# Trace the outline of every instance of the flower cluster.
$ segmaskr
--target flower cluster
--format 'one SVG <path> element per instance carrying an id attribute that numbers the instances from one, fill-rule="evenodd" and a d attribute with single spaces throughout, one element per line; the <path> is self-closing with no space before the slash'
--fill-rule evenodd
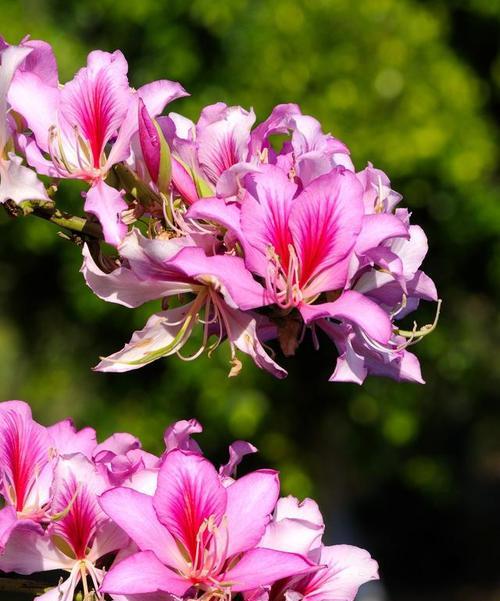
<path id="1" fill-rule="evenodd" d="M 87 183 L 83 207 L 88 221 L 78 226 L 84 257 L 82 272 L 89 287 L 103 300 L 132 307 L 157 299 L 162 305 L 122 349 L 99 362 L 96 370 L 120 372 L 135 369 L 169 354 L 192 360 L 228 341 L 232 376 L 242 368 L 236 352 L 248 353 L 258 366 L 281 378 L 287 375 L 266 343 L 276 340 L 284 355 L 292 355 L 307 335 L 316 349 L 321 341 L 331 341 L 338 354 L 331 380 L 361 383 L 369 373 L 422 383 L 419 361 L 407 348 L 433 329 L 434 324 L 405 331 L 396 322 L 416 309 L 421 299 L 437 302 L 435 283 L 419 268 L 427 252 L 427 239 L 421 227 L 410 224 L 410 211 L 398 206 L 402 197 L 392 189 L 387 175 L 370 165 L 357 173 L 345 144 L 322 130 L 318 120 L 303 114 L 296 104 L 281 104 L 256 127 L 254 111 L 218 103 L 205 107 L 196 123 L 175 112 L 160 116 L 167 104 L 187 94 L 180 84 L 162 79 L 133 90 L 127 79 L 127 63 L 121 52 L 93 51 L 72 81 L 60 85 L 53 51 L 45 42 L 25 40 L 18 46 L 0 45 L 0 202 L 13 203 L 23 213 L 51 205 L 58 180 L 77 179 Z M 90 224 L 98 227 L 103 240 L 88 235 Z M 102 240 L 114 247 L 114 255 L 104 254 Z M 46 190 L 35 174 L 52 178 Z M 70 218 L 60 222 L 71 227 Z"/>
<path id="2" fill-rule="evenodd" d="M 177 422 L 165 430 L 165 452 L 159 457 L 143 451 L 139 440 L 130 434 L 117 433 L 98 445 L 93 428 L 77 431 L 69 419 L 46 428 L 33 420 L 29 405 L 20 401 L 0 402 L 0 490 L 5 506 L 0 511 L 0 571 L 27 575 L 43 571 L 62 570 L 68 575 L 36 599 L 43 601 L 71 601 L 79 590 L 85 601 L 110 599 L 129 601 L 188 599 L 228 599 L 239 594 L 247 601 L 282 601 L 293 599 L 353 601 L 360 584 L 378 578 L 378 565 L 365 550 L 347 545 L 326 546 L 321 542 L 325 524 L 316 503 L 309 498 L 301 502 L 291 496 L 279 498 L 279 478 L 276 470 L 256 470 L 236 479 L 236 468 L 244 455 L 257 451 L 251 444 L 239 440 L 230 446 L 228 463 L 217 469 L 206 459 L 191 435 L 203 429 L 195 420 Z"/>

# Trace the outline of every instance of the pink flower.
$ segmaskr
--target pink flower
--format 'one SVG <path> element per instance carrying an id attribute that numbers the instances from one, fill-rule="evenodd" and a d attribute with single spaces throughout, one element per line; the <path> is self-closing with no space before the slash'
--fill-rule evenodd
<path id="1" fill-rule="evenodd" d="M 0 512 L 0 551 L 4 549 L 13 531 L 20 525 L 33 522 L 38 523 L 45 519 L 49 508 L 56 453 L 54 449 L 54 443 L 47 429 L 33 420 L 29 406 L 20 400 L 0 403 L 0 490 L 6 505 Z"/>
<path id="2" fill-rule="evenodd" d="M 12 534 L 4 552 L 0 557 L 0 570 L 7 572 L 14 571 L 20 574 L 30 574 L 36 572 L 51 570 L 64 570 L 70 574 L 67 579 L 38 598 L 41 601 L 72 601 L 76 587 L 81 581 L 86 596 L 92 588 L 99 600 L 104 599 L 98 592 L 105 573 L 95 565 L 99 559 L 111 552 L 124 549 L 127 543 L 127 538 L 121 530 L 107 518 L 98 505 L 96 495 L 102 492 L 109 485 L 99 476 L 94 467 L 83 455 L 75 454 L 69 459 L 59 461 L 55 476 L 55 491 L 51 506 L 51 522 L 46 532 L 39 527 L 25 525 L 17 528 Z"/>
<path id="3" fill-rule="evenodd" d="M 133 229 L 119 248 L 125 264 L 109 274 L 101 271 L 86 250 L 83 269 L 86 282 L 99 297 L 131 307 L 139 305 L 149 300 L 183 294 L 192 294 L 192 300 L 178 307 L 154 314 L 148 321 L 144 329 L 134 334 L 130 342 L 123 349 L 101 361 L 96 369 L 102 371 L 126 371 L 140 367 L 161 357 L 180 352 L 197 324 L 201 324 L 203 331 L 203 343 L 193 359 L 206 349 L 211 353 L 226 336 L 231 346 L 231 362 L 235 370 L 239 370 L 240 364 L 236 357 L 236 349 L 251 355 L 257 365 L 283 377 L 284 372 L 266 353 L 258 338 L 258 329 L 262 320 L 249 310 L 263 305 L 264 289 L 251 276 L 240 257 L 225 255 L 208 256 L 188 238 L 168 240 L 149 240 Z M 216 336 L 216 341 L 209 345 L 209 339 L 212 334 Z"/>
<path id="4" fill-rule="evenodd" d="M 47 193 L 43 185 L 37 178 L 36 173 L 23 165 L 21 157 L 15 155 L 8 113 L 7 95 L 16 71 L 36 70 L 43 60 L 44 53 L 40 46 L 44 42 L 25 42 L 18 46 L 10 46 L 2 41 L 2 47 L 0 47 L 0 196 L 0 203 L 10 200 L 19 203 L 28 200 L 49 200 Z"/>
<path id="5" fill-rule="evenodd" d="M 293 496 L 279 500 L 272 520 L 266 530 L 266 534 L 260 543 L 275 549 L 294 550 L 303 554 L 318 565 L 318 569 L 308 574 L 295 576 L 281 580 L 264 589 L 258 589 L 246 595 L 247 601 L 298 601 L 302 599 L 317 601 L 353 601 L 361 584 L 378 578 L 378 565 L 365 550 L 349 545 L 324 546 L 320 541 L 324 528 L 323 519 L 316 503 L 308 498 L 300 504 Z"/>
<path id="6" fill-rule="evenodd" d="M 49 83 L 32 72 L 20 72 L 14 80 L 9 93 L 9 99 L 14 109 L 24 117 L 35 138 L 26 145 L 26 154 L 28 161 L 40 173 L 63 178 L 82 179 L 90 183 L 91 187 L 86 197 L 85 210 L 96 215 L 102 224 L 106 241 L 116 245 L 123 239 L 127 229 L 119 216 L 127 206 L 120 193 L 103 182 L 108 172 L 113 165 L 127 158 L 130 152 L 130 141 L 138 126 L 138 103 L 141 98 L 152 116 L 159 114 L 167 103 L 187 94 L 179 84 L 165 80 L 150 83 L 135 92 L 129 87 L 127 76 L 128 65 L 120 50 L 113 53 L 94 51 L 89 54 L 86 67 L 81 69 L 72 80 L 60 88 L 57 84 L 57 70 Z M 115 137 L 111 150 L 106 154 L 106 145 Z M 42 153 L 49 154 L 48 160 Z"/>
<path id="7" fill-rule="evenodd" d="M 200 455 L 174 449 L 167 455 L 159 475 L 158 487 L 153 498 L 130 489 L 118 488 L 107 492 L 100 499 L 102 507 L 115 522 L 119 524 L 137 545 L 141 551 L 115 565 L 104 579 L 102 590 L 112 594 L 137 594 L 165 592 L 181 596 L 191 589 L 199 591 L 208 598 L 215 594 L 225 596 L 268 584 L 291 575 L 308 572 L 312 563 L 300 555 L 256 547 L 263 534 L 278 495 L 279 486 L 276 473 L 268 470 L 253 472 L 224 488 L 214 467 Z"/>

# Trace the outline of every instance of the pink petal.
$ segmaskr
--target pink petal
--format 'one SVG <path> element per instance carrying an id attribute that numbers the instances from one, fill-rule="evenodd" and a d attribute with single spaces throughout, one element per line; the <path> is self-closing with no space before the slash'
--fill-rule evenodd
<path id="1" fill-rule="evenodd" d="M 53 440 L 58 453 L 61 455 L 68 455 L 76 453 L 82 453 L 89 459 L 97 444 L 96 437 L 96 431 L 92 428 L 87 428 L 77 431 L 71 419 L 66 419 L 51 426 L 47 429 Z"/>
<path id="2" fill-rule="evenodd" d="M 138 127 L 138 118 L 139 100 L 142 99 L 150 116 L 155 117 L 162 111 L 167 103 L 180 97 L 188 95 L 180 84 L 166 80 L 159 80 L 142 86 L 133 96 L 128 105 L 128 109 L 126 115 L 122 121 L 122 125 L 110 153 L 106 164 L 107 168 L 126 159 L 130 153 L 130 142 Z"/>
<path id="3" fill-rule="evenodd" d="M 323 518 L 316 502 L 310 499 L 306 499 L 300 503 L 292 495 L 284 498 L 280 498 L 277 503 L 274 518 L 269 524 L 263 537 L 259 543 L 259 547 L 268 548 L 307 555 L 311 551 L 319 547 L 324 529 Z"/>
<path id="4" fill-rule="evenodd" d="M 267 249 L 272 246 L 280 258 L 286 272 L 288 268 L 289 246 L 292 242 L 289 226 L 289 219 L 292 208 L 296 202 L 293 198 L 297 189 L 296 185 L 292 183 L 284 172 L 278 168 L 273 166 L 261 167 L 261 172 L 252 176 L 252 180 L 255 184 L 254 198 L 249 195 L 242 201 L 241 224 L 244 237 L 241 241 L 245 252 L 245 260 L 250 270 L 254 271 L 260 275 L 265 276 L 268 263 Z"/>
<path id="5" fill-rule="evenodd" d="M 244 312 L 237 309 L 232 308 L 227 305 L 223 307 L 219 304 L 219 309 L 223 318 L 227 336 L 230 342 L 239 350 L 251 356 L 257 366 L 269 372 L 276 377 L 280 379 L 286 377 L 287 373 L 282 367 L 275 362 L 265 349 L 260 340 L 260 328 L 258 320 L 261 316 L 248 311 Z"/>
<path id="6" fill-rule="evenodd" d="M 180 420 L 169 426 L 166 430 L 164 436 L 165 447 L 167 452 L 177 448 L 184 450 L 200 453 L 201 455 L 201 450 L 197 442 L 191 439 L 191 435 L 203 432 L 203 428 L 197 420 L 192 419 L 190 420 Z"/>
<path id="7" fill-rule="evenodd" d="M 60 115 L 60 123 L 69 139 L 74 139 L 73 128 L 77 127 L 84 139 L 89 142 L 94 168 L 100 168 L 102 155 L 105 145 L 118 130 L 124 119 L 131 99 L 132 92 L 129 86 L 127 76 L 128 65 L 122 53 L 118 51 L 111 53 L 96 51 L 89 53 L 87 67 L 80 69 L 75 78 L 64 86 L 61 92 Z"/>
<path id="8" fill-rule="evenodd" d="M 320 601 L 327 599 L 334 601 L 353 601 L 361 585 L 368 581 L 378 579 L 378 563 L 373 560 L 368 552 L 362 549 L 347 545 L 337 545 L 322 548 L 320 563 L 327 565 L 326 569 L 318 571 L 312 578 L 304 592 L 307 601 Z"/>
<path id="9" fill-rule="evenodd" d="M 10 199 L 16 203 L 20 203 L 27 200 L 41 200 L 50 201 L 43 183 L 37 177 L 35 172 L 22 164 L 22 158 L 9 152 L 9 160 L 0 158 L 0 204 Z"/>
<path id="10" fill-rule="evenodd" d="M 264 534 L 267 525 L 279 495 L 279 481 L 277 472 L 269 470 L 259 470 L 237 479 L 234 483 L 227 487 L 227 508 L 226 513 L 229 538 L 227 556 L 232 556 L 256 546 Z"/>
<path id="11" fill-rule="evenodd" d="M 99 503 L 108 516 L 122 528 L 138 546 L 141 551 L 153 551 L 159 560 L 166 565 L 180 569 L 185 563 L 173 538 L 164 525 L 160 523 L 153 507 L 153 498 L 129 488 L 114 488 L 104 493 L 99 499 Z"/>
<path id="12" fill-rule="evenodd" d="M 22 43 L 23 47 L 31 48 L 32 51 L 21 66 L 21 70 L 31 72 L 38 76 L 44 83 L 55 88 L 59 85 L 58 76 L 58 71 L 56 59 L 52 47 L 47 42 L 40 40 L 28 40 Z"/>
<path id="13" fill-rule="evenodd" d="M 134 554 L 113 566 L 105 577 L 101 589 L 103 593 L 129 595 L 159 592 L 168 592 L 174 595 L 182 596 L 191 586 L 191 582 L 162 564 L 151 550 Z"/>
<path id="14" fill-rule="evenodd" d="M 147 279 L 141 279 L 130 269 L 126 267 L 119 267 L 110 273 L 105 273 L 96 265 L 86 244 L 83 249 L 84 260 L 81 270 L 87 284 L 98 297 L 104 300 L 130 307 L 137 307 L 146 302 L 162 297 L 168 292 L 175 294 L 180 287 L 176 286 L 174 290 L 164 282 Z"/>
<path id="15" fill-rule="evenodd" d="M 158 179 L 160 164 L 160 142 L 156 128 L 142 100 L 139 105 L 139 112 L 138 116 L 139 126 L 138 128 L 140 144 L 145 163 L 152 181 L 156 183 Z"/>
<path id="16" fill-rule="evenodd" d="M 184 200 L 189 204 L 195 203 L 198 199 L 198 193 L 196 189 L 196 186 L 191 176 L 183 165 L 174 157 L 172 157 L 172 180 L 177 190 Z"/>
<path id="17" fill-rule="evenodd" d="M 392 324 L 386 312 L 374 302 L 361 294 L 352 290 L 348 290 L 341 295 L 336 301 L 324 303 L 317 305 L 309 305 L 303 304 L 300 308 L 301 315 L 308 324 L 317 319 L 328 317 L 346 321 L 355 324 L 361 328 L 372 338 L 381 343 L 387 343 L 392 334 Z"/>
<path id="18" fill-rule="evenodd" d="M 222 110 L 216 109 L 216 119 L 208 115 L 213 107 L 207 107 L 203 112 L 197 127 L 197 138 L 198 160 L 209 181 L 215 184 L 222 173 L 238 162 L 246 160 L 248 153 L 248 146 L 250 138 L 250 131 L 255 119 L 253 111 L 248 112 L 240 107 L 228 107 Z"/>
<path id="19" fill-rule="evenodd" d="M 255 280 L 245 266 L 244 261 L 240 257 L 225 255 L 206 256 L 202 249 L 187 247 L 179 252 L 173 259 L 166 264 L 166 268 L 177 270 L 184 273 L 187 277 L 207 286 L 211 286 L 220 293 L 231 307 L 246 310 L 266 305 L 264 288 Z"/>
<path id="20" fill-rule="evenodd" d="M 3 551 L 8 540 L 13 530 L 18 523 L 17 513 L 14 507 L 9 505 L 0 509 L 0 556 Z"/>
<path id="21" fill-rule="evenodd" d="M 193 323 L 186 324 L 185 320 L 191 304 L 179 307 L 152 315 L 142 330 L 134 332 L 130 341 L 119 351 L 102 359 L 100 363 L 93 369 L 97 371 L 119 373 L 139 368 L 159 358 L 171 355 L 179 351 L 187 341 L 192 331 Z"/>
<path id="22" fill-rule="evenodd" d="M 353 173 L 338 167 L 329 174 L 316 179 L 295 199 L 290 216 L 290 227 L 300 263 L 300 286 L 307 291 L 308 295 L 313 296 L 323 291 L 334 290 L 343 286 L 347 276 L 347 264 L 342 262 L 352 250 L 362 225 L 363 211 L 361 186 Z"/>
<path id="23" fill-rule="evenodd" d="M 137 94 L 143 101 L 149 114 L 154 118 L 162 113 L 167 104 L 179 98 L 189 96 L 189 94 L 179 83 L 168 80 L 157 80 L 143 86 L 137 90 Z"/>
<path id="24" fill-rule="evenodd" d="M 225 574 L 224 579 L 233 583 L 231 588 L 233 592 L 240 592 L 271 584 L 280 579 L 304 573 L 316 568 L 314 564 L 301 555 L 268 549 L 258 548 L 247 551 L 236 565 Z"/>
<path id="25" fill-rule="evenodd" d="M 121 193 L 117 190 L 109 186 L 100 179 L 87 193 L 84 207 L 85 211 L 94 215 L 99 219 L 103 230 L 105 241 L 116 246 L 120 244 L 127 232 L 127 227 L 123 222 L 121 218 L 122 213 L 128 206 Z"/>
<path id="26" fill-rule="evenodd" d="M 43 532 L 42 527 L 34 525 L 30 526 L 24 523 L 18 525 L 12 532 L 4 552 L 0 557 L 0 571 L 7 572 L 15 572 L 25 575 L 43 571 L 71 568 L 74 561 L 57 549 L 47 534 Z"/>
<path id="27" fill-rule="evenodd" d="M 7 95 L 12 86 L 12 80 L 16 71 L 21 64 L 32 51 L 30 48 L 24 48 L 16 46 L 8 46 L 0 52 L 0 145 L 0 149 L 2 153 L 9 136 L 7 129 Z"/>
<path id="28" fill-rule="evenodd" d="M 201 219 L 217 223 L 229 230 L 240 240 L 245 240 L 240 226 L 241 214 L 241 208 L 236 204 L 227 204 L 223 198 L 205 198 L 197 200 L 189 209 L 185 217 L 192 219 Z"/>
<path id="29" fill-rule="evenodd" d="M 284 134 L 288 133 L 291 121 L 294 116 L 302 114 L 297 104 L 280 104 L 275 107 L 269 117 L 263 122 L 255 127 L 251 134 L 251 149 L 252 155 L 260 152 L 269 146 L 269 136 L 276 134 Z"/>
<path id="30" fill-rule="evenodd" d="M 362 254 L 369 250 L 378 246 L 382 243 L 389 239 L 398 237 L 405 238 L 409 237 L 408 227 L 398 218 L 393 214 L 382 213 L 378 214 L 364 215 L 363 220 L 362 229 L 357 239 L 355 249 L 357 254 Z"/>
<path id="31" fill-rule="evenodd" d="M 39 490 L 39 479 L 45 467 L 49 465 L 49 450 L 52 446 L 52 441 L 46 429 L 34 421 L 31 417 L 31 412 L 27 411 L 23 403 L 11 402 L 0 404 L 0 462 L 3 474 L 3 489 L 6 497 L 5 491 L 9 490 L 14 499 L 9 500 L 15 507 L 16 511 L 21 512 L 26 509 L 36 511 L 40 507 L 27 507 L 31 494 L 34 490 L 40 497 L 45 497 L 48 491 Z"/>
<path id="32" fill-rule="evenodd" d="M 198 532 L 203 522 L 211 517 L 219 524 L 226 509 L 227 494 L 213 465 L 201 456 L 176 449 L 168 453 L 160 470 L 158 481 L 158 487 L 154 497 L 153 504 L 159 519 L 168 529 L 173 536 L 182 543 L 192 560 L 195 558 Z"/>
<path id="33" fill-rule="evenodd" d="M 249 442 L 239 440 L 232 443 L 229 447 L 229 459 L 228 463 L 220 467 L 219 474 L 223 477 L 231 478 L 235 476 L 236 470 L 245 455 L 257 452 L 257 448 Z"/>

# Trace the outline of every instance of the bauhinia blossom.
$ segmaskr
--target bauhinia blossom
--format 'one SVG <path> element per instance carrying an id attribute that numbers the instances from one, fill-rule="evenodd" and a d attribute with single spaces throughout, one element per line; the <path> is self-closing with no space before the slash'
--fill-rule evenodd
<path id="1" fill-rule="evenodd" d="M 44 201 L 50 200 L 43 185 L 37 178 L 36 173 L 22 164 L 22 158 L 15 154 L 14 140 L 12 136 L 13 126 L 9 116 L 9 108 L 7 97 L 16 71 L 21 71 L 24 64 L 26 72 L 42 72 L 46 58 L 46 54 L 50 51 L 48 45 L 43 42 L 36 41 L 32 42 L 26 41 L 19 46 L 11 46 L 7 44 L 0 37 L 0 203 L 11 200 L 17 203 L 33 199 Z"/>
<path id="2" fill-rule="evenodd" d="M 165 451 L 159 458 L 142 450 L 140 440 L 125 432 L 114 434 L 98 445 L 93 429 L 76 430 L 68 419 L 46 428 L 33 421 L 28 405 L 19 401 L 0 403 L 2 446 L 0 450 L 1 493 L 7 506 L 1 512 L 14 512 L 15 522 L 0 549 L 0 572 L 15 572 L 24 575 L 48 571 L 45 580 L 54 584 L 36 599 L 43 601 L 72 601 L 80 590 L 85 600 L 139 601 L 174 597 L 180 600 L 221 598 L 229 600 L 239 595 L 246 599 L 295 599 L 297 595 L 324 601 L 335 599 L 352 601 L 360 584 L 377 577 L 377 564 L 366 551 L 343 545 L 329 547 L 322 545 L 323 519 L 316 503 L 309 498 L 300 503 L 292 497 L 279 498 L 279 475 L 273 470 L 261 469 L 236 478 L 236 469 L 245 455 L 257 451 L 249 442 L 237 441 L 230 446 L 228 463 L 216 469 L 191 437 L 203 429 L 195 419 L 178 421 L 165 429 Z M 50 574 L 56 569 L 66 574 L 58 580 Z"/>
<path id="3" fill-rule="evenodd" d="M 347 145 L 322 129 L 315 117 L 303 114 L 297 104 L 278 104 L 261 123 L 253 111 L 219 102 L 203 108 L 196 123 L 179 113 L 161 114 L 168 102 L 186 95 L 181 85 L 164 79 L 132 89 L 128 81 L 128 65 L 121 52 L 93 51 L 74 79 L 60 86 L 54 54 L 46 43 L 25 41 L 18 47 L 0 46 L 0 143 L 13 140 L 18 154 L 3 150 L 1 188 L 7 186 L 3 199 L 19 200 L 26 196 L 23 186 L 27 176 L 40 193 L 33 198 L 49 199 L 36 174 L 20 163 L 24 160 L 40 174 L 51 177 L 51 204 L 58 179 L 78 179 L 88 183 L 84 207 L 89 221 L 74 226 L 84 255 L 83 274 L 91 290 L 104 300 L 134 308 L 154 299 L 159 303 L 142 330 L 133 333 L 128 344 L 100 361 L 96 370 L 124 372 L 174 354 L 186 360 L 211 355 L 223 341 L 230 347 L 230 376 L 237 375 L 242 367 L 239 353 L 249 355 L 257 366 L 280 378 L 287 375 L 276 354 L 293 355 L 299 345 L 308 341 L 316 350 L 330 339 L 334 366 L 330 380 L 362 383 L 367 375 L 384 375 L 395 379 L 423 382 L 417 357 L 407 349 L 433 330 L 438 319 L 428 326 L 407 326 L 400 322 L 424 301 L 439 301 L 434 283 L 420 268 L 428 248 L 425 233 L 412 219 L 386 174 L 371 164 L 357 172 Z M 115 246 L 113 254 L 101 247 L 100 229 L 87 232 L 97 217 L 105 241 Z M 202 331 L 199 348 L 188 350 L 195 329 Z M 19 167 L 18 187 L 11 188 L 12 175 Z"/>

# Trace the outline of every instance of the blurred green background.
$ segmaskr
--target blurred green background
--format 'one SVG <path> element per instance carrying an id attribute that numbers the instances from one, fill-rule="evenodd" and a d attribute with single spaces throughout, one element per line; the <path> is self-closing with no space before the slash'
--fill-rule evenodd
<path id="1" fill-rule="evenodd" d="M 140 436 L 148 450 L 160 451 L 163 428 L 175 418 L 196 417 L 206 426 L 200 442 L 214 460 L 225 460 L 227 444 L 236 438 L 251 439 L 261 452 L 247 461 L 245 469 L 275 465 L 281 470 L 283 491 L 299 496 L 314 495 L 320 502 L 328 522 L 327 542 L 353 542 L 366 546 L 379 561 L 388 600 L 492 601 L 500 598 L 499 558 L 500 514 L 500 316 L 500 188 L 498 175 L 500 96 L 500 3 L 496 0 L 431 1 L 399 0 L 91 0 L 0 0 L 1 33 L 13 44 L 27 33 L 52 43 L 60 63 L 61 81 L 69 79 L 91 49 L 122 49 L 129 60 L 131 81 L 136 86 L 160 77 L 181 81 L 192 95 L 171 107 L 195 119 L 203 105 L 217 101 L 253 107 L 262 120 L 276 103 L 293 101 L 323 122 L 324 128 L 347 143 L 359 170 L 369 161 L 385 170 L 429 236 L 430 252 L 424 268 L 435 280 L 445 304 L 438 330 L 416 347 L 427 385 L 418 386 L 371 378 L 363 387 L 326 382 L 335 362 L 333 349 L 325 344 L 318 354 L 306 347 L 286 363 L 291 376 L 278 383 L 246 361 L 241 377 L 227 380 L 227 356 L 224 352 L 186 364 L 173 358 L 122 376 L 91 373 L 98 357 L 117 349 L 145 320 L 150 308 L 133 311 L 99 301 L 85 286 L 78 271 L 81 259 L 77 248 L 58 237 L 54 226 L 32 218 L 14 221 L 0 215 L 0 397 L 28 399 L 40 420 L 48 422 L 72 415 L 79 425 L 95 424 L 101 437 L 121 429 Z M 80 206 L 78 189 L 66 185 L 61 202 L 69 207 Z M 433 307 L 422 307 L 418 317 L 421 324 L 432 321 Z"/>

